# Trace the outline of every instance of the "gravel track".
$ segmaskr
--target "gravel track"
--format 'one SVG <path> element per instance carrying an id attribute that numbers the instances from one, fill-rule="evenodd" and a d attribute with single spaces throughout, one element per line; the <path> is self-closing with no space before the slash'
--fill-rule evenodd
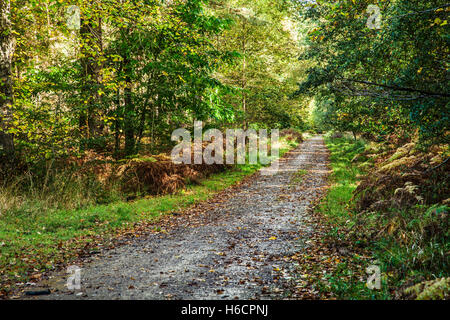
<path id="1" fill-rule="evenodd" d="M 292 275 L 296 267 L 285 258 L 307 249 L 308 237 L 314 230 L 314 225 L 308 222 L 309 217 L 308 210 L 323 192 L 328 172 L 327 163 L 327 150 L 320 135 L 306 141 L 279 161 L 279 172 L 271 177 L 257 174 L 239 187 L 227 190 L 212 202 L 200 205 L 196 210 L 203 213 L 195 215 L 183 214 L 172 218 L 177 220 L 177 226 L 166 233 L 153 233 L 92 257 L 82 265 L 81 277 L 82 285 L 81 291 L 70 292 L 64 286 L 67 275 L 51 274 L 47 284 L 52 290 L 52 294 L 35 298 L 47 299 L 281 299 L 289 296 Z M 294 174 L 300 170 L 308 170 L 305 176 Z"/>

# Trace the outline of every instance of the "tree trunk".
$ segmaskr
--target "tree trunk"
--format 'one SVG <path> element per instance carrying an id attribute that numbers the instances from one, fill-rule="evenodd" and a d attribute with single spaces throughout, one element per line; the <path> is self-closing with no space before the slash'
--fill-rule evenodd
<path id="1" fill-rule="evenodd" d="M 116 108 L 114 124 L 115 147 L 114 152 L 115 158 L 117 159 L 119 158 L 120 150 L 120 132 L 121 124 L 119 120 L 119 118 L 122 114 L 121 109 L 121 102 L 120 104 L 121 98 L 120 93 L 120 89 L 118 89 L 116 95 Z"/>
<path id="2" fill-rule="evenodd" d="M 81 35 L 83 57 L 81 60 L 83 71 L 83 96 L 87 103 L 87 108 L 80 113 L 79 118 L 80 131 L 84 134 L 85 138 L 92 138 L 101 132 L 101 125 L 98 119 L 99 110 L 101 105 L 101 97 L 99 93 L 102 83 L 102 71 L 103 67 L 99 59 L 102 53 L 102 21 L 99 17 L 97 20 L 93 19 L 81 21 L 80 35 Z"/>
<path id="3" fill-rule="evenodd" d="M 247 29 L 246 27 L 248 22 L 244 21 L 243 29 L 242 46 L 243 57 L 242 74 L 242 82 L 241 86 L 242 90 L 242 105 L 244 117 L 243 125 L 243 129 L 246 130 L 248 125 L 247 122 L 247 100 L 246 93 L 247 81 L 246 77 L 247 65 L 247 50 L 246 46 L 247 42 L 247 33 L 246 35 Z"/>
<path id="4" fill-rule="evenodd" d="M 129 59 L 126 55 L 123 62 L 124 64 L 125 78 L 126 86 L 124 90 L 124 100 L 125 104 L 124 109 L 124 124 L 125 146 L 125 153 L 127 156 L 134 154 L 135 144 L 135 133 L 133 121 L 134 119 L 134 107 L 132 99 L 132 85 L 130 75 L 131 70 L 129 64 Z"/>
<path id="5" fill-rule="evenodd" d="M 12 119 L 13 91 L 12 74 L 12 60 L 15 48 L 15 40 L 12 31 L 10 17 L 10 0 L 0 0 L 0 154 L 4 154 L 10 159 L 14 158 L 14 139 L 13 134 L 7 133 L 6 130 L 10 127 L 10 123 Z"/>

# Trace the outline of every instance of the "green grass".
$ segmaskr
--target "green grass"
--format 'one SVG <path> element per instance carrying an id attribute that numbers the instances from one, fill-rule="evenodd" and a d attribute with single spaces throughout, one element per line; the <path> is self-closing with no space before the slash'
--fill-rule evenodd
<path id="1" fill-rule="evenodd" d="M 325 141 L 327 146 L 330 151 L 330 163 L 332 170 L 330 177 L 331 186 L 326 196 L 321 203 L 319 207 L 319 211 L 329 222 L 331 226 L 329 237 L 338 241 L 345 241 L 346 231 L 353 226 L 354 222 L 351 210 L 349 206 L 358 182 L 358 175 L 364 174 L 356 164 L 352 163 L 352 159 L 358 154 L 365 150 L 365 143 L 360 140 L 355 140 L 347 138 L 341 138 L 333 139 L 326 136 Z M 367 288 L 365 280 L 367 278 L 364 272 L 365 268 L 370 264 L 355 253 L 351 258 L 346 261 L 339 263 L 333 271 L 329 272 L 325 275 L 326 281 L 319 284 L 320 290 L 324 292 L 331 291 L 340 299 L 384 299 L 388 298 L 388 293 L 385 285 L 382 291 L 371 290 Z M 364 281 L 360 280 L 362 274 Z"/>
<path id="2" fill-rule="evenodd" d="M 20 282 L 27 281 L 31 274 L 48 270 L 54 268 L 57 264 L 67 262 L 76 257 L 78 251 L 89 243 L 100 243 L 123 230 L 131 229 L 138 222 L 156 223 L 161 216 L 180 211 L 211 197 L 259 170 L 263 166 L 259 165 L 240 165 L 224 172 L 212 175 L 197 185 L 188 185 L 187 188 L 171 195 L 149 197 L 130 202 L 118 202 L 102 205 L 92 205 L 78 210 L 56 209 L 39 210 L 40 204 L 27 201 L 22 207 L 4 212 L 0 218 L 0 283 L 6 283 L 0 289 L 0 293 L 10 291 L 10 282 Z M 296 142 L 289 142 L 281 140 L 280 157 L 296 146 Z"/>
<path id="3" fill-rule="evenodd" d="M 392 232 L 387 232 L 379 239 L 371 244 L 375 255 L 384 270 L 391 274 L 390 281 L 390 286 L 395 289 L 402 286 L 427 280 L 432 280 L 450 276 L 450 246 L 449 235 L 450 231 L 443 220 L 439 217 L 442 212 L 448 212 L 448 206 L 436 205 L 432 206 L 418 205 L 417 206 L 406 210 L 392 210 L 391 217 L 383 217 L 378 219 L 375 227 L 379 228 L 399 222 L 398 229 Z M 426 230 L 428 226 L 436 226 L 437 230 L 434 235 L 429 235 Z M 368 219 L 375 220 L 373 216 L 378 214 L 374 213 Z"/>
<path id="4" fill-rule="evenodd" d="M 322 204 L 321 208 L 322 212 L 333 219 L 337 222 L 347 221 L 348 217 L 348 213 L 347 206 L 353 195 L 352 192 L 356 189 L 357 183 L 357 175 L 362 174 L 361 170 L 350 161 L 359 153 L 363 151 L 365 147 L 364 142 L 359 140 L 355 142 L 354 140 L 344 138 L 336 139 L 326 138 L 325 141 L 327 146 L 330 151 L 330 164 L 332 169 L 332 173 L 330 179 L 332 185 L 325 200 Z"/>

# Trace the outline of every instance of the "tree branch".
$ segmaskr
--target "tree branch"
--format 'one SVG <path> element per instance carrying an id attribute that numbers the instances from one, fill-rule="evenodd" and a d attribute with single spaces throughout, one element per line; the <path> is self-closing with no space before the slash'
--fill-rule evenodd
<path id="1" fill-rule="evenodd" d="M 395 86 L 396 85 L 391 85 L 381 84 L 369 81 L 344 78 L 337 78 L 340 80 L 348 82 L 352 82 L 357 83 L 380 87 L 397 91 L 411 92 L 415 92 L 420 93 L 424 95 L 431 96 L 450 97 L 450 94 L 446 93 L 438 93 L 424 90 L 411 88 Z"/>

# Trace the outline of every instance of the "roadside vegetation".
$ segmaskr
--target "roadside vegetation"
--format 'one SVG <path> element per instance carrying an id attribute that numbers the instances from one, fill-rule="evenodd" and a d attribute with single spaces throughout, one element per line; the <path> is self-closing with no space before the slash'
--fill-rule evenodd
<path id="1" fill-rule="evenodd" d="M 310 125 L 319 132 L 335 132 L 326 139 L 331 153 L 331 189 L 318 210 L 321 216 L 331 224 L 327 234 L 332 235 L 329 245 L 339 262 L 327 265 L 333 271 L 330 279 L 322 279 L 322 292 L 333 291 L 335 297 L 355 299 L 362 298 L 422 299 L 429 298 L 448 299 L 449 281 L 449 171 L 449 84 L 447 80 L 448 65 L 445 59 L 449 52 L 448 21 L 449 5 L 438 0 L 384 1 L 327 0 L 323 1 L 304 2 L 300 17 L 305 24 L 311 23 L 304 53 L 300 57 L 308 66 L 308 77 L 299 84 L 297 94 L 306 97 L 313 97 Z M 382 267 L 382 291 L 367 290 L 365 268 L 371 264 Z M 375 8 L 382 14 L 376 27 L 371 26 L 370 7 Z M 347 247 L 352 248 L 355 253 L 353 263 Z"/>
<path id="2" fill-rule="evenodd" d="M 332 291 L 337 298 L 356 299 L 398 299 L 402 298 L 429 299 L 448 299 L 450 292 L 450 255 L 448 192 L 448 166 L 437 166 L 446 156 L 446 147 L 437 147 L 427 152 L 421 152 L 413 142 L 394 149 L 387 143 L 371 143 L 358 139 L 332 134 L 325 139 L 331 153 L 330 158 L 332 173 L 330 179 L 331 187 L 317 210 L 328 224 L 327 245 L 341 247 L 340 251 L 351 252 L 343 257 L 343 261 L 336 265 L 319 287 L 324 292 Z M 367 288 L 366 281 L 369 275 L 365 271 L 370 264 L 381 267 L 381 290 L 371 290 Z"/>

